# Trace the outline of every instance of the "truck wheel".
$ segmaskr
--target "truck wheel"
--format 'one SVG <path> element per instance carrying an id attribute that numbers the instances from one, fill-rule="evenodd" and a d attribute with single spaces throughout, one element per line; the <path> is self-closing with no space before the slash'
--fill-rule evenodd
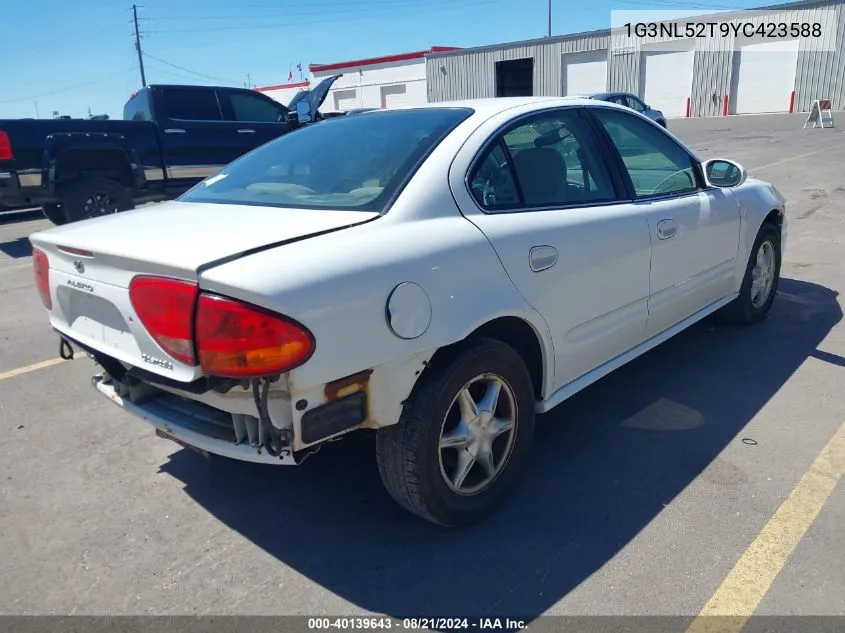
<path id="1" fill-rule="evenodd" d="M 509 346 L 497 340 L 480 339 L 468 342 L 460 353 L 428 368 L 420 378 L 405 406 L 399 423 L 379 430 L 376 445 L 377 460 L 382 481 L 395 501 L 420 517 L 444 526 L 468 525 L 484 519 L 501 505 L 515 481 L 526 459 L 533 437 L 535 400 L 530 376 L 519 354 Z"/>
<path id="2" fill-rule="evenodd" d="M 132 198 L 123 186 L 117 182 L 106 178 L 93 178 L 80 181 L 72 185 L 65 191 L 62 204 L 68 222 L 79 221 L 132 209 L 134 205 Z"/>
<path id="3" fill-rule="evenodd" d="M 64 213 L 62 206 L 58 204 L 43 204 L 41 208 L 44 216 L 55 225 L 60 226 L 67 223 L 67 219 Z"/>

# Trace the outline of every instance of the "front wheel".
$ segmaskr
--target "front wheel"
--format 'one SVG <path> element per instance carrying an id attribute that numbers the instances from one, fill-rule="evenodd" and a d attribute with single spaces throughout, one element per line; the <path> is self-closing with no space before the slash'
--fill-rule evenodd
<path id="1" fill-rule="evenodd" d="M 429 367 L 420 379 L 405 406 L 399 423 L 380 430 L 377 435 L 377 460 L 382 481 L 394 500 L 411 512 L 434 523 L 446 526 L 468 525 L 482 520 L 501 505 L 515 481 L 530 449 L 534 426 L 534 397 L 531 378 L 519 354 L 509 346 L 497 340 L 479 339 L 467 343 L 459 353 Z"/>
<path id="2" fill-rule="evenodd" d="M 781 263 L 781 239 L 779 229 L 768 222 L 762 225 L 752 249 L 738 297 L 723 309 L 723 316 L 730 322 L 741 325 L 749 325 L 759 322 L 767 316 L 775 297 L 779 282 Z"/>

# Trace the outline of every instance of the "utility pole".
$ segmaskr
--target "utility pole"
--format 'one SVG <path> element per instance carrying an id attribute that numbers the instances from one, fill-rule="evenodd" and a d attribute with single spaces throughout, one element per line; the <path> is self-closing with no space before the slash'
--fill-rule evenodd
<path id="1" fill-rule="evenodd" d="M 35 100 L 34 103 L 35 108 L 37 117 L 35 117 L 40 119 L 40 114 L 37 100 Z"/>
<path id="2" fill-rule="evenodd" d="M 142 87 L 146 87 L 145 73 L 144 70 L 143 59 L 139 32 L 137 12 L 137 5 L 133 5 L 132 7 L 135 32 L 135 45 L 138 56 L 140 70 L 142 83 Z"/>
<path id="3" fill-rule="evenodd" d="M 551 37 L 552 33 L 552 0 L 548 0 L 548 37 Z"/>

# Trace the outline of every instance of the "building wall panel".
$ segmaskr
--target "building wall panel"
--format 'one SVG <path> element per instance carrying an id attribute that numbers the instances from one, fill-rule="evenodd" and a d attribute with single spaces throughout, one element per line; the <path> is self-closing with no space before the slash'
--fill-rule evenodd
<path id="1" fill-rule="evenodd" d="M 428 55 L 427 59 L 428 99 L 434 101 L 495 96 L 495 62 L 505 59 L 534 57 L 534 90 L 537 95 L 563 95 L 562 54 L 608 48 L 608 90 L 641 94 L 640 79 L 641 52 L 643 45 L 666 41 L 667 38 L 628 38 L 623 33 L 606 30 L 587 33 Z M 845 110 L 845 0 L 821 0 L 780 6 L 765 12 L 743 13 L 736 17 L 714 14 L 701 17 L 716 22 L 759 24 L 763 22 L 808 23 L 819 22 L 823 27 L 824 38 L 801 38 L 795 80 L 795 110 L 808 111 L 815 99 L 830 98 L 836 110 Z M 722 116 L 726 95 L 730 99 L 735 56 L 735 38 L 733 34 L 727 37 L 703 38 L 696 41 L 690 109 L 692 116 Z"/>

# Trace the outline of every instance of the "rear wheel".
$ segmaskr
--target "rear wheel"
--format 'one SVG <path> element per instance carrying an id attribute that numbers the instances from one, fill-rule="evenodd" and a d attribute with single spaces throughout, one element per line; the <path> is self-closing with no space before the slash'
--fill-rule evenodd
<path id="1" fill-rule="evenodd" d="M 427 369 L 406 404 L 399 424 L 379 430 L 377 437 L 377 458 L 382 481 L 393 498 L 401 505 L 418 516 L 444 526 L 466 525 L 480 521 L 500 506 L 517 478 L 531 445 L 534 425 L 534 395 L 530 376 L 519 354 L 505 343 L 491 339 L 479 339 L 466 344 L 459 353 Z"/>
<path id="2" fill-rule="evenodd" d="M 724 308 L 722 314 L 729 322 L 741 325 L 750 325 L 758 322 L 766 317 L 772 305 L 778 288 L 781 263 L 781 242 L 779 229 L 769 222 L 762 225 L 752 249 L 738 297 Z"/>
<path id="3" fill-rule="evenodd" d="M 72 185 L 65 191 L 62 204 L 68 223 L 116 213 L 134 208 L 134 204 L 130 195 L 122 185 L 115 181 L 104 178 L 93 178 L 80 181 Z"/>
<path id="4" fill-rule="evenodd" d="M 43 204 L 41 208 L 44 216 L 55 225 L 60 226 L 67 223 L 67 219 L 64 213 L 62 206 L 58 204 Z"/>

